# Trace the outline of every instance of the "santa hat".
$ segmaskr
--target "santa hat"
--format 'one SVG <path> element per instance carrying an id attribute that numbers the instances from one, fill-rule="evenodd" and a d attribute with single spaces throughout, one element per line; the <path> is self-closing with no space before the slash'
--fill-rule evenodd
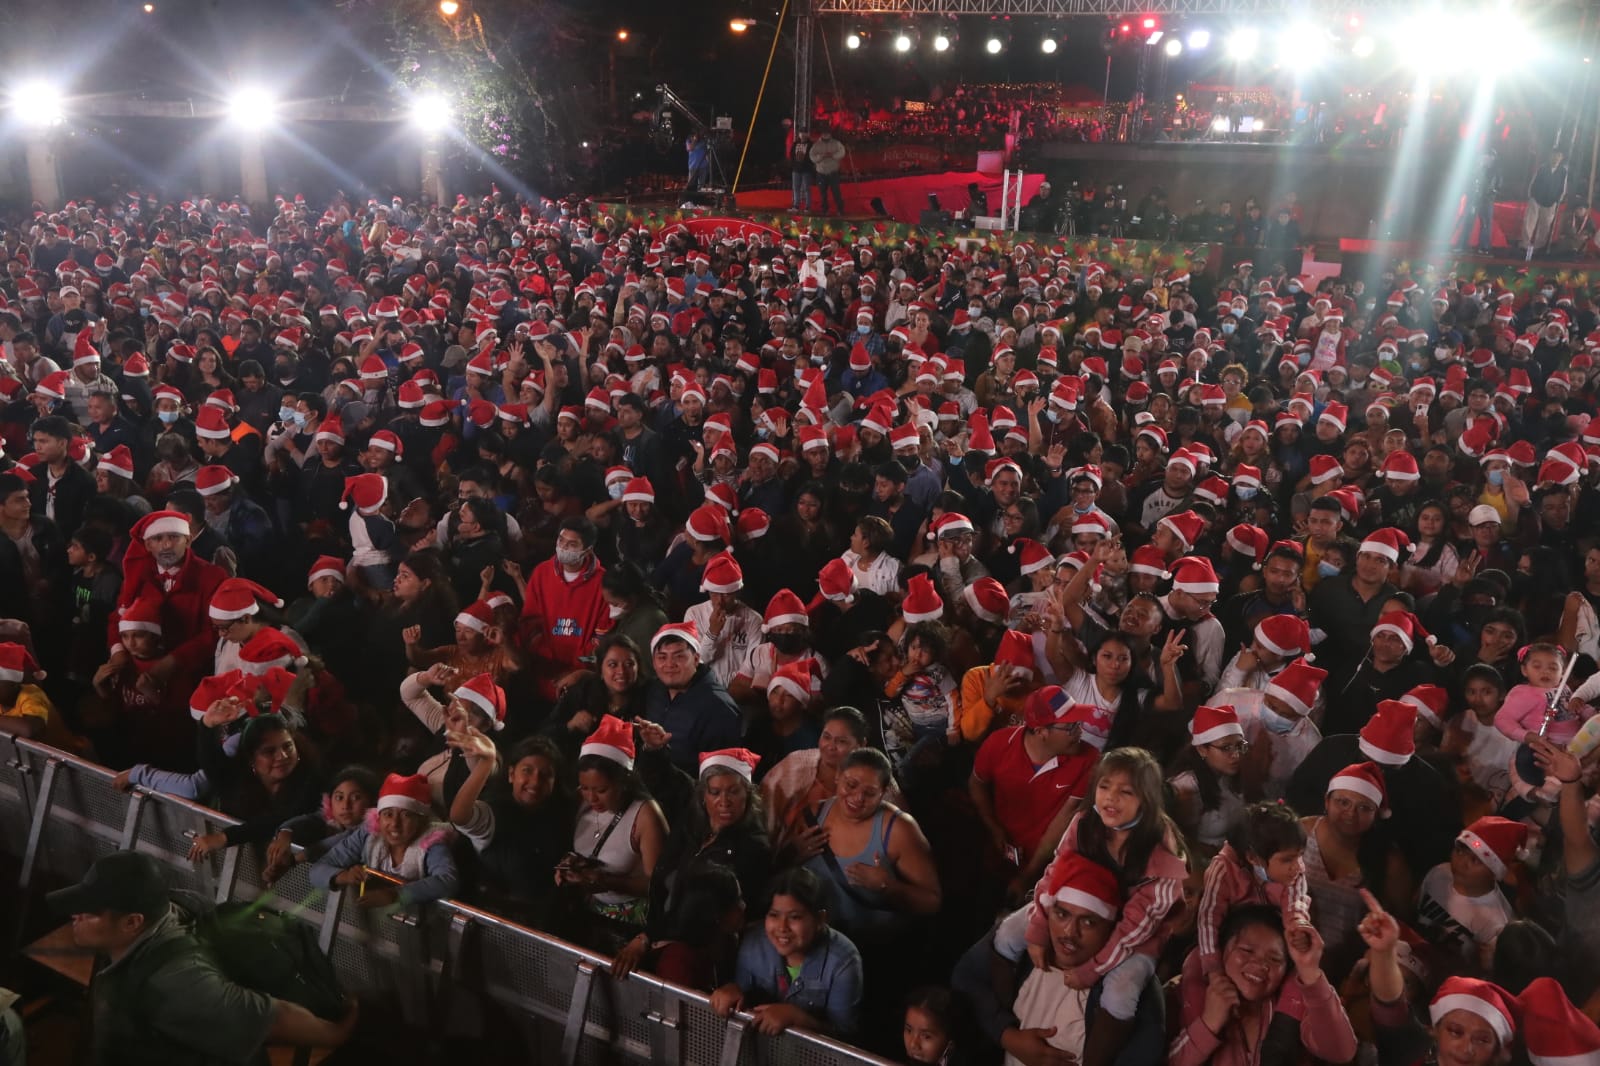
<path id="1" fill-rule="evenodd" d="M 83 329 L 78 332 L 75 342 L 72 359 L 73 367 L 93 364 L 98 365 L 101 361 L 100 353 L 95 348 L 91 330 Z"/>
<path id="2" fill-rule="evenodd" d="M 1097 510 L 1092 510 L 1073 518 L 1069 531 L 1074 537 L 1080 535 L 1091 535 L 1107 538 L 1116 536 L 1118 531 L 1115 526 L 1105 514 Z"/>
<path id="3" fill-rule="evenodd" d="M 351 502 L 355 503 L 358 514 L 365 515 L 375 515 L 382 507 L 388 496 L 388 482 L 381 474 L 365 473 L 345 478 L 345 485 L 340 504 L 341 509 L 348 509 Z"/>
<path id="4" fill-rule="evenodd" d="M 403 458 L 403 445 L 398 436 L 389 430 L 380 430 L 372 435 L 369 442 L 369 447 L 375 447 L 390 452 L 398 459 Z"/>
<path id="5" fill-rule="evenodd" d="M 1416 639 L 1421 636 L 1430 647 L 1437 643 L 1437 639 L 1426 631 L 1414 614 L 1404 611 L 1392 611 L 1381 615 L 1370 635 L 1375 636 L 1381 632 L 1391 633 L 1399 637 L 1404 645 L 1407 653 L 1412 652 Z M 1368 550 L 1364 543 L 1363 550 Z"/>
<path id="6" fill-rule="evenodd" d="M 1310 631 L 1307 622 L 1298 616 L 1289 614 L 1271 614 L 1257 624 L 1254 630 L 1255 639 L 1266 649 L 1276 655 L 1288 658 L 1306 653 L 1311 647 Z"/>
<path id="7" fill-rule="evenodd" d="M 1326 421 L 1335 426 L 1341 434 L 1345 431 L 1347 424 L 1347 405 L 1330 401 L 1318 417 L 1319 422 Z"/>
<path id="8" fill-rule="evenodd" d="M 344 561 L 334 556 L 320 556 L 312 566 L 307 579 L 308 588 L 318 580 L 325 577 L 332 577 L 336 579 L 342 584 L 346 582 L 346 565 Z"/>
<path id="9" fill-rule="evenodd" d="M 0 643 L 0 681 L 19 682 L 42 679 L 46 676 L 29 651 L 20 644 L 12 642 Z"/>
<path id="10" fill-rule="evenodd" d="M 787 692 L 804 706 L 808 706 L 820 692 L 820 679 L 815 668 L 816 660 L 810 656 L 779 666 L 770 677 L 766 689 L 769 697 L 775 690 Z"/>
<path id="11" fill-rule="evenodd" d="M 1404 557 L 1409 554 L 1412 545 L 1408 536 L 1401 530 L 1390 526 L 1372 531 L 1360 544 L 1359 551 L 1381 555 L 1388 559 L 1391 564 L 1399 564 Z"/>
<path id="12" fill-rule="evenodd" d="M 742 777 L 748 782 L 753 781 L 754 770 L 761 760 L 761 755 L 744 748 L 726 748 L 702 753 L 699 760 L 699 775 L 702 780 L 718 769 L 730 771 Z"/>
<path id="13" fill-rule="evenodd" d="M 241 646 L 239 654 L 242 668 L 246 673 L 259 675 L 274 667 L 303 666 L 307 661 L 299 645 L 279 629 L 264 626 Z"/>
<path id="14" fill-rule="evenodd" d="M 1408 451 L 1398 450 L 1387 455 L 1376 474 L 1390 481 L 1419 481 L 1420 475 L 1417 461 Z"/>
<path id="15" fill-rule="evenodd" d="M 1528 985 L 1517 1000 L 1527 1055 L 1532 1066 L 1600 1066 L 1600 1026 L 1573 1005 L 1558 982 L 1553 977 L 1538 977 Z"/>
<path id="16" fill-rule="evenodd" d="M 506 697 L 502 688 L 496 684 L 492 675 L 485 673 L 477 675 L 459 686 L 452 693 L 453 697 L 480 711 L 488 717 L 496 731 L 503 729 L 506 715 Z"/>
<path id="17" fill-rule="evenodd" d="M 1179 559 L 1172 569 L 1173 577 L 1173 590 L 1192 594 L 1216 594 L 1219 589 L 1219 582 L 1211 563 L 1205 558 L 1192 556 Z"/>
<path id="18" fill-rule="evenodd" d="M 1036 675 L 1036 662 L 1031 636 L 1018 630 L 1008 629 L 1003 632 L 993 659 L 994 666 L 1009 665 L 1015 673 L 1030 678 Z"/>
<path id="19" fill-rule="evenodd" d="M 1506 881 L 1509 864 L 1518 857 L 1518 852 L 1526 843 L 1530 828 L 1524 823 L 1497 816 L 1483 816 L 1461 831 L 1456 838 L 1456 843 L 1463 845 L 1493 873 L 1498 881 Z"/>
<path id="20" fill-rule="evenodd" d="M 1165 579 L 1170 578 L 1171 574 L 1165 568 L 1165 557 L 1159 549 L 1147 544 L 1136 549 L 1130 560 L 1130 572 Z"/>
<path id="21" fill-rule="evenodd" d="M 237 668 L 221 674 L 204 678 L 196 685 L 189 698 L 189 709 L 193 720 L 200 721 L 213 703 L 237 694 L 245 675 Z"/>
<path id="22" fill-rule="evenodd" d="M 1401 702 L 1413 705 L 1420 716 L 1436 728 L 1442 728 L 1443 717 L 1448 705 L 1449 698 L 1446 690 L 1438 685 L 1425 684 L 1414 687 L 1401 697 Z"/>
<path id="23" fill-rule="evenodd" d="M 1300 716 L 1308 715 L 1315 702 L 1321 685 L 1328 675 L 1327 671 L 1312 665 L 1305 657 L 1292 662 L 1275 676 L 1265 689 L 1264 694 L 1275 697 L 1294 709 Z"/>
<path id="24" fill-rule="evenodd" d="M 1487 1023 L 1495 1033 L 1502 1049 L 1510 1045 L 1516 1030 L 1514 999 L 1505 990 L 1490 982 L 1472 978 L 1455 976 L 1446 979 L 1440 986 L 1429 1006 L 1430 1021 L 1436 1026 L 1450 1013 L 1459 1010 L 1473 1014 Z"/>
<path id="25" fill-rule="evenodd" d="M 978 618 L 991 623 L 1002 623 L 1009 614 L 1010 606 L 1009 598 L 1003 586 L 993 577 L 983 577 L 964 587 L 962 591 L 963 598 L 969 608 Z"/>
<path id="26" fill-rule="evenodd" d="M 967 517 L 959 512 L 949 511 L 944 514 L 932 524 L 930 531 L 930 539 L 974 532 L 973 524 Z"/>
<path id="27" fill-rule="evenodd" d="M 1414 732 L 1418 709 L 1416 705 L 1400 700 L 1381 700 L 1373 715 L 1359 731 L 1358 746 L 1364 757 L 1387 766 L 1403 766 L 1415 752 Z"/>
<path id="28" fill-rule="evenodd" d="M 381 786 L 376 806 L 378 810 L 393 809 L 405 810 L 426 818 L 433 818 L 431 790 L 428 778 L 421 774 L 406 776 L 390 772 Z"/>
<path id="29" fill-rule="evenodd" d="M 1043 909 L 1059 904 L 1067 904 L 1090 912 L 1109 922 L 1115 921 L 1122 907 L 1123 895 L 1116 875 L 1108 869 L 1076 852 L 1068 852 L 1047 869 L 1036 898 L 1038 906 Z"/>
<path id="30" fill-rule="evenodd" d="M 1192 745 L 1197 747 L 1217 742 L 1231 736 L 1243 737 L 1243 728 L 1233 707 L 1228 705 L 1213 707 L 1203 705 L 1198 707 L 1189 725 Z"/>
<path id="31" fill-rule="evenodd" d="M 211 440 L 226 440 L 232 436 L 232 430 L 228 423 L 226 414 L 221 408 L 207 404 L 200 408 L 195 415 L 196 436 Z"/>
<path id="32" fill-rule="evenodd" d="M 99 459 L 96 469 L 129 480 L 134 478 L 134 462 L 131 452 L 127 446 L 119 444 L 108 453 Z"/>
<path id="33" fill-rule="evenodd" d="M 212 464 L 200 468 L 194 479 L 195 490 L 202 496 L 211 496 L 231 491 L 240 479 L 227 467 L 220 464 Z"/>
<path id="34" fill-rule="evenodd" d="M 163 535 L 172 534 L 188 537 L 192 536 L 191 520 L 187 514 L 173 510 L 153 511 L 138 521 L 131 529 L 133 539 L 141 541 Z"/>
<path id="35" fill-rule="evenodd" d="M 818 595 L 810 607 L 814 608 L 824 601 L 830 602 L 847 603 L 853 599 L 858 589 L 859 584 L 855 568 L 841 558 L 835 558 L 822 567 L 818 575 Z"/>
<path id="36" fill-rule="evenodd" d="M 585 740 L 580 749 L 580 757 L 594 755 L 608 759 L 628 770 L 632 770 L 636 751 L 632 726 L 613 715 L 607 713 L 601 719 L 595 731 Z"/>
<path id="37" fill-rule="evenodd" d="M 1338 460 L 1332 456 L 1323 454 L 1311 456 L 1309 467 L 1310 480 L 1314 484 L 1320 484 L 1343 476 L 1344 471 Z"/>
<path id="38" fill-rule="evenodd" d="M 210 618 L 215 621 L 231 621 L 254 615 L 259 611 L 259 600 L 277 608 L 283 607 L 283 601 L 270 591 L 258 584 L 247 579 L 234 577 L 224 580 L 212 595 L 208 610 Z"/>
<path id="39" fill-rule="evenodd" d="M 660 644 L 668 640 L 679 640 L 688 645 L 698 660 L 701 656 L 701 635 L 697 625 L 692 621 L 673 623 L 662 626 L 650 639 L 650 650 L 652 655 Z"/>
<path id="40" fill-rule="evenodd" d="M 161 601 L 155 595 L 144 595 L 122 609 L 118 621 L 118 632 L 146 632 L 160 635 L 163 631 L 161 620 Z"/>
<path id="41" fill-rule="evenodd" d="M 1345 767 L 1330 780 L 1325 791 L 1325 795 L 1338 790 L 1353 792 L 1369 800 L 1378 808 L 1380 817 L 1387 818 L 1389 814 L 1387 803 L 1387 788 L 1381 771 L 1377 765 L 1371 762 L 1365 762 Z"/>
<path id="42" fill-rule="evenodd" d="M 458 612 L 454 620 L 456 625 L 462 626 L 480 634 L 485 633 L 494 623 L 493 608 L 481 599 L 468 605 Z"/>
<path id="43" fill-rule="evenodd" d="M 762 632 L 766 634 L 783 625 L 794 624 L 809 626 L 809 617 L 801 600 L 792 590 L 785 588 L 778 591 L 770 600 L 764 616 Z"/>
<path id="44" fill-rule="evenodd" d="M 1202 534 L 1205 521 L 1193 511 L 1184 511 L 1163 517 L 1157 524 L 1157 529 L 1166 528 L 1179 540 L 1185 550 L 1193 548 Z"/>
<path id="45" fill-rule="evenodd" d="M 636 477 L 631 479 L 625 484 L 622 497 L 622 502 L 638 502 L 655 503 L 655 496 L 653 484 L 645 477 Z"/>
<path id="46" fill-rule="evenodd" d="M 1020 574 L 1027 575 L 1053 566 L 1055 561 L 1050 551 L 1043 545 L 1029 538 L 1019 537 L 1007 547 L 1008 553 L 1020 555 Z"/>
<path id="47" fill-rule="evenodd" d="M 712 557 L 704 567 L 700 588 L 702 592 L 727 593 L 737 592 L 744 587 L 742 570 L 734 556 L 729 551 L 723 551 Z"/>
<path id="48" fill-rule="evenodd" d="M 926 574 L 917 574 L 908 579 L 906 595 L 901 604 L 902 618 L 909 624 L 940 619 L 943 614 L 943 602 L 936 590 L 932 579 Z"/>
<path id="49" fill-rule="evenodd" d="M 345 444 L 345 437 L 340 416 L 336 414 L 331 414 L 320 423 L 318 431 L 313 438 L 313 443 L 328 441 L 341 445 Z"/>
<path id="50" fill-rule="evenodd" d="M 1242 523 L 1229 529 L 1225 537 L 1226 542 L 1233 550 L 1250 558 L 1253 569 L 1261 569 L 1272 540 L 1266 530 L 1252 524 Z"/>
<path id="51" fill-rule="evenodd" d="M 732 544 L 733 536 L 727 510 L 723 507 L 714 503 L 703 504 L 690 514 L 685 527 L 688 536 L 702 542 L 720 541 L 725 544 Z"/>

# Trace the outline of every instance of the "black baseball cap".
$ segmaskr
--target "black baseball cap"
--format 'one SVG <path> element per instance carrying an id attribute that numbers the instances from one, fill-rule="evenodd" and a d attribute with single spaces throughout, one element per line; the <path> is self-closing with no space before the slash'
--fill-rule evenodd
<path id="1" fill-rule="evenodd" d="M 97 859 L 78 884 L 49 893 L 47 899 L 51 908 L 60 915 L 87 914 L 108 911 L 125 914 L 142 914 L 150 921 L 164 914 L 168 905 L 168 889 L 159 864 L 150 856 L 130 851 L 117 851 Z"/>

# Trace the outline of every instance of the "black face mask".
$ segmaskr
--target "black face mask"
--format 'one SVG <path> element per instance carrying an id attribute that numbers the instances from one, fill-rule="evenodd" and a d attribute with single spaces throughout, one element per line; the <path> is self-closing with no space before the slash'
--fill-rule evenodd
<path id="1" fill-rule="evenodd" d="M 799 632 L 770 634 L 768 639 L 777 651 L 786 655 L 794 655 L 802 653 L 810 647 L 810 633 L 803 631 Z"/>

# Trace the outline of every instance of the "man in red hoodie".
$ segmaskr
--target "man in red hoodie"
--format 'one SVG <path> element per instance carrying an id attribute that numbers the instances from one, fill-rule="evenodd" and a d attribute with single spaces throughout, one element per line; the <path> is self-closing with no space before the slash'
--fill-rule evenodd
<path id="1" fill-rule="evenodd" d="M 559 528 L 554 557 L 539 564 L 531 573 L 525 592 L 520 629 L 523 646 L 531 655 L 542 698 L 554 700 L 558 695 L 565 676 L 582 668 L 579 658 L 593 650 L 597 631 L 608 617 L 608 606 L 600 591 L 604 571 L 593 551 L 598 535 L 594 523 L 583 516 L 567 518 Z"/>

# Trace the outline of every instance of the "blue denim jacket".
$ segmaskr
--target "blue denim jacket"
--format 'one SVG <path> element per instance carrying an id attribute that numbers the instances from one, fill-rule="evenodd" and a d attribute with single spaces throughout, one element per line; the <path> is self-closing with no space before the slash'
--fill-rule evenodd
<path id="1" fill-rule="evenodd" d="M 823 929 L 806 957 L 798 977 L 780 994 L 780 976 L 786 976 L 785 962 L 772 945 L 760 922 L 747 929 L 739 948 L 734 981 L 745 995 L 746 1006 L 778 1002 L 794 1004 L 820 1020 L 832 1036 L 848 1036 L 856 1029 L 863 981 L 862 960 L 856 947 L 846 936 L 829 927 Z"/>

